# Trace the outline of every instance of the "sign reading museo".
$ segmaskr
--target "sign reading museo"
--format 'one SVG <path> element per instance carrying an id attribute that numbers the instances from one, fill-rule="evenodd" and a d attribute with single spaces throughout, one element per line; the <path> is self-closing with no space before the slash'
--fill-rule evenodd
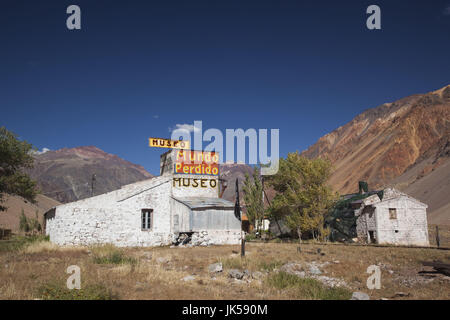
<path id="1" fill-rule="evenodd" d="M 175 140 L 160 138 L 149 138 L 149 146 L 152 147 L 170 148 L 177 149 L 190 149 L 190 141 L 188 140 L 185 141 L 181 140 Z"/>
<path id="2" fill-rule="evenodd" d="M 191 150 L 178 150 L 176 153 L 175 160 L 174 173 L 179 174 L 188 174 L 211 175 L 219 176 L 219 154 L 216 152 L 199 151 Z"/>

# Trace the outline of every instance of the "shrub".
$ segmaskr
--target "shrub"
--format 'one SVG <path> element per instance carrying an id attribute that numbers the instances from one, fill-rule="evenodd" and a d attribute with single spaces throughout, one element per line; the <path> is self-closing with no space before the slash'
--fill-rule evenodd
<path id="1" fill-rule="evenodd" d="M 295 275 L 289 274 L 285 272 L 279 272 L 269 276 L 266 280 L 267 285 L 281 290 L 289 289 L 293 291 L 297 298 L 304 299 L 329 300 L 348 300 L 351 296 L 351 292 L 344 288 L 331 288 L 327 287 L 317 280 L 309 278 L 301 278 Z"/>
<path id="2" fill-rule="evenodd" d="M 35 235 L 31 236 L 16 236 L 9 240 L 0 241 L 0 252 L 13 252 L 18 251 L 32 244 L 49 241 L 49 237 L 48 236 L 40 235 Z"/>
<path id="3" fill-rule="evenodd" d="M 125 254 L 124 250 L 116 247 L 113 245 L 108 244 L 106 245 L 92 247 L 91 250 L 93 255 L 93 259 L 94 263 L 99 264 L 136 264 L 137 262 L 136 258 L 129 257 Z"/>
<path id="4" fill-rule="evenodd" d="M 260 262 L 259 267 L 261 269 L 265 271 L 272 271 L 276 268 L 281 267 L 279 266 L 283 265 L 283 262 L 276 260 L 274 260 L 269 262 L 265 261 Z"/>
<path id="5" fill-rule="evenodd" d="M 79 289 L 68 289 L 65 284 L 58 281 L 51 281 L 40 286 L 37 290 L 37 295 L 40 299 L 47 300 L 111 300 L 115 298 L 111 292 L 104 286 L 100 284 L 93 284 L 87 285 L 78 290 Z"/>

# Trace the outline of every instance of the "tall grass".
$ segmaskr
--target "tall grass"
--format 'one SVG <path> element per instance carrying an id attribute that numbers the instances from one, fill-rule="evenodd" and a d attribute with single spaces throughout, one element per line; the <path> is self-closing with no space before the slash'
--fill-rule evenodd
<path id="1" fill-rule="evenodd" d="M 130 257 L 126 255 L 124 250 L 120 248 L 114 247 L 116 246 L 109 244 L 104 245 L 91 247 L 91 251 L 93 256 L 93 262 L 97 264 L 129 264 L 133 265 L 137 263 L 137 259 Z"/>
<path id="2" fill-rule="evenodd" d="M 295 275 L 289 274 L 285 272 L 279 272 L 269 276 L 265 281 L 268 286 L 283 290 L 289 290 L 294 294 L 296 298 L 301 299 L 328 300 L 348 300 L 351 296 L 351 292 L 344 288 L 331 288 L 327 287 L 317 280 L 309 278 L 301 278 Z"/>
<path id="3" fill-rule="evenodd" d="M 251 258 L 245 257 L 244 258 L 238 257 L 234 257 L 232 258 L 218 259 L 222 264 L 225 269 L 248 269 L 254 271 L 265 271 L 270 272 L 284 264 L 283 262 L 278 260 L 273 260 L 261 259 L 250 257 Z"/>
<path id="4" fill-rule="evenodd" d="M 59 281 L 51 281 L 41 285 L 36 291 L 36 294 L 38 298 L 45 300 L 111 300 L 117 298 L 113 295 L 111 291 L 104 286 L 100 284 L 91 284 L 83 286 L 81 289 L 68 289 L 65 284 Z"/>
<path id="5" fill-rule="evenodd" d="M 12 239 L 8 240 L 0 240 L 0 252 L 15 252 L 19 251 L 32 244 L 42 242 L 46 242 L 50 241 L 48 236 L 40 235 L 34 235 L 32 236 L 14 236 Z"/>

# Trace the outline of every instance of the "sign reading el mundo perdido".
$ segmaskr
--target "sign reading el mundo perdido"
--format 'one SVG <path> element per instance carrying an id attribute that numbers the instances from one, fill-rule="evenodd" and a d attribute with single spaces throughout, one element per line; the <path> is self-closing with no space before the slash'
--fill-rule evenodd
<path id="1" fill-rule="evenodd" d="M 178 150 L 176 153 L 174 171 L 174 173 L 179 174 L 189 174 L 212 175 L 219 175 L 219 154 L 216 152 L 199 151 L 191 150 Z"/>

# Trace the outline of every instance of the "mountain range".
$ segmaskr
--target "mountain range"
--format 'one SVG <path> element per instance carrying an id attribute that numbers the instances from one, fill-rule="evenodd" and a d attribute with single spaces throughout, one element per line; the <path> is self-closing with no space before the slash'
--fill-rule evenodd
<path id="1" fill-rule="evenodd" d="M 64 203 L 73 201 L 108 192 L 119 188 L 124 185 L 147 179 L 154 177 L 141 166 L 134 164 L 115 155 L 107 153 L 96 147 L 92 146 L 82 146 L 84 147 L 66 148 L 54 151 L 48 151 L 44 153 L 35 155 L 35 160 L 34 167 L 29 172 L 30 176 L 37 181 L 42 194 Z M 95 181 L 92 180 L 95 173 Z"/>
<path id="2" fill-rule="evenodd" d="M 371 190 L 389 186 L 395 187 L 429 205 L 428 212 L 429 222 L 436 224 L 450 224 L 450 201 L 448 196 L 450 191 L 450 84 L 440 89 L 424 94 L 417 94 L 367 110 L 357 116 L 353 120 L 324 136 L 302 153 L 305 157 L 313 158 L 320 157 L 330 159 L 335 168 L 329 182 L 334 189 L 341 193 L 352 193 L 358 191 L 358 181 L 367 181 Z"/>

